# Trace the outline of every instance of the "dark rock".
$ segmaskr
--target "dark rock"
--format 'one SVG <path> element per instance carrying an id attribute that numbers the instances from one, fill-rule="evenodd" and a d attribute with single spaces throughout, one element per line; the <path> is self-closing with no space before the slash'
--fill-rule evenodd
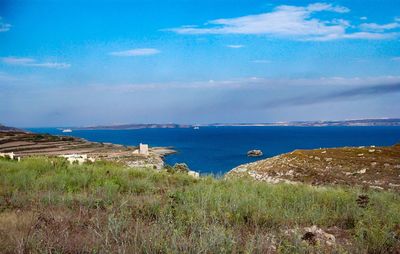
<path id="1" fill-rule="evenodd" d="M 247 156 L 252 157 L 258 157 L 263 155 L 262 151 L 260 150 L 251 150 L 247 152 Z"/>
<path id="2" fill-rule="evenodd" d="M 359 207 L 364 208 L 366 208 L 368 206 L 369 202 L 369 197 L 366 195 L 359 195 L 356 201 Z"/>

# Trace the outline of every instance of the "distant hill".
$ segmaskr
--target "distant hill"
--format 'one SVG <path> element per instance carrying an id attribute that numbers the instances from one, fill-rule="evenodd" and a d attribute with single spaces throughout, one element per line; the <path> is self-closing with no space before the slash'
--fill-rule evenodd
<path id="1" fill-rule="evenodd" d="M 189 128 L 193 127 L 191 125 L 175 124 L 126 124 L 122 125 L 103 125 L 99 126 L 81 127 L 77 127 L 72 129 L 87 130 L 123 130 L 136 129 L 157 128 Z"/>
<path id="2" fill-rule="evenodd" d="M 13 127 L 3 126 L 5 125 L 0 124 L 0 132 L 27 132 L 27 131 Z"/>
<path id="3" fill-rule="evenodd" d="M 124 130 L 135 129 L 158 128 L 183 128 L 206 127 L 211 127 L 234 126 L 288 126 L 311 127 L 336 126 L 400 126 L 400 119 L 359 119 L 357 120 L 329 121 L 300 121 L 286 122 L 264 123 L 220 123 L 193 125 L 195 124 L 176 124 L 172 123 L 168 124 L 135 124 L 113 125 L 92 126 L 88 127 L 77 127 L 73 129 L 88 130 Z"/>
<path id="4" fill-rule="evenodd" d="M 358 119 L 354 120 L 349 120 L 327 121 L 299 121 L 287 122 L 265 123 L 235 123 L 227 124 L 219 123 L 208 125 L 209 126 L 288 126 L 311 127 L 335 126 L 400 126 L 400 119 Z"/>

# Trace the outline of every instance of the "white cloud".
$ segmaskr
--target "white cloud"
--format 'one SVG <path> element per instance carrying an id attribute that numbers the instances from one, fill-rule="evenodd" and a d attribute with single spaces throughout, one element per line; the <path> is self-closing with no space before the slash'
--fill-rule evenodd
<path id="1" fill-rule="evenodd" d="M 324 36 L 317 38 L 306 39 L 306 40 L 321 41 L 327 41 L 341 39 L 361 39 L 378 40 L 391 39 L 395 38 L 399 36 L 399 33 L 381 33 L 361 32 L 354 32 L 356 33 L 342 34 L 340 35 L 336 34 L 332 34 Z"/>
<path id="2" fill-rule="evenodd" d="M 10 24 L 4 23 L 2 21 L 2 17 L 0 17 L 0 32 L 6 32 L 10 30 L 11 26 Z"/>
<path id="3" fill-rule="evenodd" d="M 394 57 L 390 60 L 395 61 L 399 61 L 400 63 L 400 57 Z"/>
<path id="4" fill-rule="evenodd" d="M 324 3 L 314 3 L 316 4 L 311 4 L 307 6 L 307 10 L 311 12 L 326 11 L 328 11 L 340 13 L 345 13 L 350 12 L 350 9 L 347 8 L 342 6 L 334 6 L 330 4 Z"/>
<path id="5" fill-rule="evenodd" d="M 153 48 L 136 48 L 138 49 L 134 49 L 122 51 L 111 52 L 108 54 L 115 56 L 127 57 L 132 56 L 146 56 L 158 54 L 161 52 L 157 49 Z"/>
<path id="6" fill-rule="evenodd" d="M 227 47 L 236 49 L 246 47 L 243 45 L 227 45 Z"/>
<path id="7" fill-rule="evenodd" d="M 17 57 L 4 57 L 0 60 L 4 63 L 10 65 L 22 66 L 31 67 L 40 67 L 47 68 L 62 69 L 69 68 L 71 65 L 67 63 L 59 62 L 39 62 L 35 59 L 31 58 Z"/>
<path id="8" fill-rule="evenodd" d="M 202 26 L 183 26 L 178 28 L 166 29 L 179 34 L 235 34 L 258 35 L 267 35 L 277 37 L 282 37 L 300 40 L 311 40 L 322 41 L 342 39 L 385 39 L 395 37 L 399 34 L 387 34 L 379 32 L 356 31 L 350 32 L 347 30 L 352 27 L 348 20 L 340 19 L 319 19 L 313 16 L 320 12 L 331 12 L 339 14 L 351 11 L 346 7 L 323 3 L 316 3 L 305 6 L 293 6 L 283 5 L 276 7 L 273 11 L 260 14 L 250 15 L 233 18 L 211 20 Z"/>
<path id="9" fill-rule="evenodd" d="M 364 23 L 360 25 L 360 28 L 363 30 L 367 31 L 382 32 L 386 30 L 392 30 L 398 28 L 400 28 L 400 23 L 394 22 L 392 23 L 385 24 L 369 23 Z"/>
<path id="10" fill-rule="evenodd" d="M 367 20 L 368 18 L 364 16 L 359 18 L 361 19 L 359 20 Z"/>

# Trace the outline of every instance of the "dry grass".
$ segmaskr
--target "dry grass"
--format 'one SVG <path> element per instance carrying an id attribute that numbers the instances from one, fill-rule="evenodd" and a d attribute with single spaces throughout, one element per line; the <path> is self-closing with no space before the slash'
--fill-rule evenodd
<path id="1" fill-rule="evenodd" d="M 313 184 L 314 185 L 343 185 L 389 189 L 400 191 L 400 145 L 388 147 L 351 147 L 309 150 L 298 150 L 271 158 L 240 166 L 238 170 L 234 170 L 229 175 L 246 175 L 250 173 L 256 178 L 261 179 L 272 180 L 276 179 Z"/>
<path id="2" fill-rule="evenodd" d="M 358 189 L 279 184 L 273 185 L 243 179 L 220 180 L 209 177 L 198 179 L 179 173 L 158 172 L 146 169 L 131 169 L 119 164 L 101 162 L 96 164 L 79 166 L 66 164 L 60 160 L 41 158 L 33 158 L 22 162 L 0 161 L 0 253 L 7 253 L 342 253 L 392 253 L 399 250 L 400 198 L 398 194 L 387 192 L 365 191 Z M 336 236 L 335 246 L 312 245 L 302 240 L 301 228 L 315 225 Z M 360 193 L 366 196 L 360 206 Z"/>

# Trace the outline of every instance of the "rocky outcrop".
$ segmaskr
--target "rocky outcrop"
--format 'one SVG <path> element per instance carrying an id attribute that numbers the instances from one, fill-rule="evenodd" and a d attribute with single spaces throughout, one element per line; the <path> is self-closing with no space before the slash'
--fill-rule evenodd
<path id="1" fill-rule="evenodd" d="M 261 150 L 251 150 L 247 152 L 247 156 L 250 157 L 259 157 L 263 155 L 263 154 Z"/>
<path id="2" fill-rule="evenodd" d="M 314 185 L 351 185 L 366 186 L 376 189 L 390 189 L 400 191 L 400 145 L 386 147 L 377 147 L 373 146 L 365 147 L 350 147 L 323 149 L 307 150 L 296 150 L 290 153 L 284 154 L 255 162 L 241 165 L 228 172 L 227 177 L 240 177 L 247 176 L 259 181 L 274 183 L 284 182 L 289 183 L 306 183 Z"/>

